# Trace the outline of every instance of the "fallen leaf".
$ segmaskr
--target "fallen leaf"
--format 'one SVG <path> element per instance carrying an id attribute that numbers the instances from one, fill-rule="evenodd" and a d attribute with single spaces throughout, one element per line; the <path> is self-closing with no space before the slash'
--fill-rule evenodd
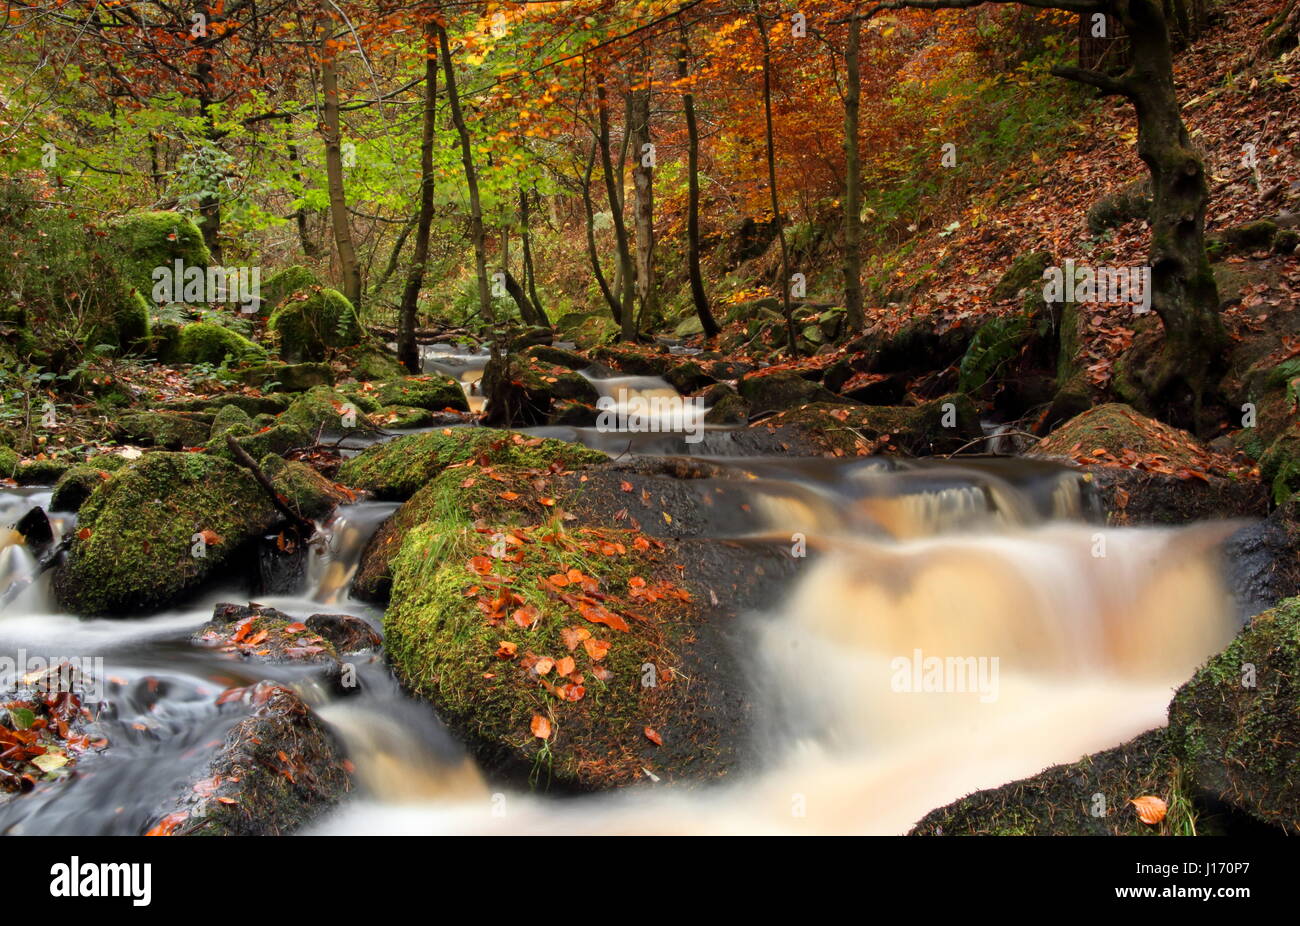
<path id="1" fill-rule="evenodd" d="M 532 717 L 530 727 L 531 731 L 535 737 L 545 740 L 549 738 L 551 733 L 551 726 L 549 720 L 544 716 L 536 714 Z"/>
<path id="2" fill-rule="evenodd" d="M 1131 804 L 1135 806 L 1140 820 L 1147 824 L 1157 824 L 1165 819 L 1167 812 L 1167 803 L 1159 797 L 1147 795 L 1130 800 Z"/>
<path id="3" fill-rule="evenodd" d="M 662 746 L 663 742 L 662 738 L 658 732 L 653 728 L 647 725 L 644 729 L 644 736 L 658 746 Z"/>

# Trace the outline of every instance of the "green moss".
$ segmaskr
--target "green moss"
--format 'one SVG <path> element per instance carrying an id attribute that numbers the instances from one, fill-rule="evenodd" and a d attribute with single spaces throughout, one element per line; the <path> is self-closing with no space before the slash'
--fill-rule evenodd
<path id="1" fill-rule="evenodd" d="M 151 294 L 155 284 L 152 274 L 156 267 L 172 268 L 178 259 L 187 267 L 207 267 L 211 260 L 211 256 L 196 225 L 180 213 L 160 211 L 129 215 L 115 221 L 109 228 L 109 240 L 125 265 L 127 280 L 144 296 Z"/>
<path id="2" fill-rule="evenodd" d="M 1300 833 L 1300 793 L 1294 784 L 1300 780 L 1300 752 L 1293 746 L 1300 741 L 1300 598 L 1292 598 L 1253 618 L 1247 628 L 1222 652 L 1210 660 L 1188 683 L 1178 690 L 1170 706 L 1169 742 L 1196 788 L 1246 812 L 1263 823 L 1278 826 L 1292 834 Z"/>
<path id="3" fill-rule="evenodd" d="M 428 426 L 436 420 L 434 413 L 424 408 L 416 408 L 398 405 L 388 405 L 380 408 L 372 417 L 381 427 L 392 429 L 410 429 Z"/>
<path id="4" fill-rule="evenodd" d="M 89 462 L 71 466 L 58 480 L 55 486 L 50 505 L 51 511 L 76 511 L 81 507 L 92 492 L 111 477 L 113 469 L 101 467 L 97 462 Z M 106 455 L 100 459 L 104 462 L 116 455 Z M 124 462 L 124 458 L 115 457 Z"/>
<path id="5" fill-rule="evenodd" d="M 224 362 L 246 362 L 265 359 L 266 351 L 258 345 L 228 328 L 212 322 L 197 322 L 181 328 L 174 343 L 165 354 L 164 361 L 176 363 L 202 363 L 218 365 Z"/>
<path id="6" fill-rule="evenodd" d="M 206 454 L 150 453 L 98 486 L 80 508 L 78 533 L 65 562 L 55 573 L 54 588 L 61 606 L 75 613 L 128 615 L 168 606 L 196 588 L 205 579 L 227 567 L 243 544 L 268 529 L 279 517 L 249 472 Z M 212 530 L 220 540 L 206 544 L 205 556 L 194 556 L 195 533 Z"/>
<path id="7" fill-rule="evenodd" d="M 293 265 L 271 275 L 261 287 L 261 301 L 258 312 L 263 316 L 270 315 L 286 298 L 298 292 L 312 290 L 322 285 L 320 279 L 308 268 L 298 265 Z"/>
<path id="8" fill-rule="evenodd" d="M 1300 491 L 1300 424 L 1293 423 L 1273 442 L 1260 458 L 1260 470 L 1261 478 L 1270 491 L 1275 504 L 1282 505 L 1294 494 Z"/>
<path id="9" fill-rule="evenodd" d="M 15 480 L 22 485 L 51 485 L 56 483 L 71 466 L 67 459 L 47 458 L 20 463 L 14 475 Z"/>
<path id="10" fill-rule="evenodd" d="M 836 455 L 899 451 L 917 456 L 953 452 L 967 446 L 981 434 L 978 415 L 969 397 L 952 394 L 918 406 L 849 406 L 818 403 L 783 412 L 750 427 L 793 427 L 798 429 L 813 443 Z"/>
<path id="11" fill-rule="evenodd" d="M 486 428 L 450 428 L 442 430 L 405 436 L 387 443 L 371 447 L 357 456 L 344 462 L 338 473 L 338 479 L 345 484 L 370 491 L 382 498 L 405 499 L 448 466 L 472 460 L 481 460 L 494 465 L 545 469 L 553 465 L 569 468 L 608 460 L 606 455 L 579 445 L 550 439 L 529 438 L 513 432 Z"/>
<path id="12" fill-rule="evenodd" d="M 117 420 L 115 429 L 118 439 L 124 442 L 175 449 L 203 446 L 208 439 L 212 417 L 199 413 L 188 413 L 152 411 L 126 414 Z"/>
<path id="13" fill-rule="evenodd" d="M 490 522 L 521 542 L 507 545 L 517 558 L 489 558 L 493 534 L 475 531 L 473 518 L 480 516 L 456 479 L 444 478 L 429 487 L 420 506 L 429 519 L 408 531 L 393 564 L 393 596 L 385 615 L 385 644 L 398 677 L 416 694 L 426 698 L 482 754 L 496 763 L 531 767 L 533 785 L 543 788 L 551 784 L 592 788 L 635 779 L 642 763 L 630 750 L 645 745 L 644 726 L 658 724 L 653 703 L 660 693 L 640 686 L 643 665 L 663 666 L 685 618 L 681 605 L 652 619 L 630 622 L 627 632 L 588 622 L 572 606 L 542 586 L 545 578 L 574 568 L 596 583 L 607 609 L 623 611 L 631 576 L 652 574 L 648 556 L 606 556 L 598 552 L 600 543 L 620 543 L 630 550 L 634 536 L 630 531 L 566 530 L 559 522 L 528 529 L 498 519 Z M 580 644 L 570 651 L 564 636 L 565 628 L 578 628 L 611 645 L 606 656 L 597 662 Z M 562 680 L 554 670 L 542 675 L 528 669 L 535 657 L 575 659 L 575 675 Z M 483 611 L 500 587 L 509 591 L 502 620 L 493 620 Z M 533 736 L 529 726 L 535 714 L 549 718 L 553 733 L 546 742 Z M 499 587 L 472 569 L 471 556 L 490 562 Z M 518 608 L 537 612 L 537 621 L 526 628 L 511 617 Z M 563 698 L 558 685 L 580 684 L 584 692 L 576 702 Z M 502 642 L 515 646 L 514 659 L 499 657 Z M 497 488 L 491 479 L 482 479 L 484 500 Z"/>
<path id="14" fill-rule="evenodd" d="M 1015 298 L 1022 291 L 1033 286 L 1041 286 L 1044 272 L 1055 263 L 1052 254 L 1045 252 L 1034 252 L 1022 255 L 1014 260 L 992 291 L 991 300 L 999 302 Z"/>
<path id="15" fill-rule="evenodd" d="M 281 357 L 291 362 L 324 360 L 330 349 L 347 347 L 361 340 L 362 330 L 354 308 L 343 294 L 333 289 L 324 288 L 301 297 L 301 293 L 283 303 L 271 313 L 268 328 L 279 336 Z"/>
<path id="16" fill-rule="evenodd" d="M 0 478 L 13 478 L 18 468 L 20 461 L 20 455 L 10 447 L 6 446 L 0 445 Z"/>
<path id="17" fill-rule="evenodd" d="M 267 454 L 259 461 L 259 466 L 291 509 L 305 518 L 321 518 L 347 499 L 346 493 L 308 466 L 296 461 L 287 461 L 275 454 Z"/>
<path id="18" fill-rule="evenodd" d="M 743 377 L 738 384 L 739 394 L 757 411 L 778 411 L 813 403 L 834 403 L 840 400 L 836 395 L 817 383 L 806 379 L 793 372 L 778 372 L 764 375 L 752 375 Z"/>
<path id="19" fill-rule="evenodd" d="M 288 364 L 273 362 L 252 365 L 241 372 L 242 381 L 247 385 L 268 390 L 273 389 L 282 392 L 302 392 L 317 386 L 328 386 L 334 384 L 334 373 L 327 363 L 310 363 Z"/>
<path id="20" fill-rule="evenodd" d="M 431 411 L 441 411 L 448 408 L 468 412 L 468 404 L 463 390 L 457 381 L 445 376 L 432 375 L 404 378 L 384 383 L 375 395 L 380 405 L 393 405 L 427 409 Z"/>
<path id="21" fill-rule="evenodd" d="M 239 445 L 255 460 L 261 459 L 269 454 L 282 455 L 292 449 L 306 447 L 313 442 L 314 433 L 290 423 L 278 423 L 264 429 L 260 429 L 247 436 L 236 438 Z"/>
<path id="22" fill-rule="evenodd" d="M 376 408 L 374 401 L 336 391 L 328 386 L 318 386 L 311 389 L 296 398 L 279 418 L 280 423 L 312 433 L 319 430 L 336 431 L 351 427 L 366 426 L 366 410 Z M 352 418 L 356 420 L 348 424 Z"/>
<path id="23" fill-rule="evenodd" d="M 396 379 L 407 375 L 408 371 L 398 362 L 397 358 L 386 350 L 374 345 L 366 345 L 349 351 L 349 359 L 354 363 L 353 376 L 359 381 L 372 381 Z"/>

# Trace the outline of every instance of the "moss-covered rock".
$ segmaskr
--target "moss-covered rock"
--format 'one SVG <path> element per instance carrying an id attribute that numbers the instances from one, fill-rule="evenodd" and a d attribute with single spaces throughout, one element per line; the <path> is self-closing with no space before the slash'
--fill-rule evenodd
<path id="1" fill-rule="evenodd" d="M 426 427 L 435 423 L 439 417 L 427 409 L 396 405 L 382 406 L 377 412 L 370 415 L 371 421 L 381 428 L 399 430 Z"/>
<path id="2" fill-rule="evenodd" d="M 982 434 L 976 409 L 968 397 L 952 394 L 918 406 L 850 406 L 819 403 L 787 411 L 754 424 L 747 430 L 768 429 L 779 435 L 786 432 L 797 434 L 811 451 L 839 456 L 879 453 L 901 453 L 918 456 L 955 452 L 967 447 Z"/>
<path id="3" fill-rule="evenodd" d="M 397 676 L 412 693 L 429 701 L 490 771 L 526 781 L 537 790 L 591 790 L 635 783 L 649 770 L 658 778 L 707 780 L 725 772 L 734 754 L 735 721 L 721 722 L 718 707 L 726 702 L 716 661 L 707 670 L 694 655 L 695 640 L 709 631 L 693 595 L 677 585 L 680 565 L 669 550 L 634 531 L 570 527 L 554 520 L 538 525 L 515 523 L 491 506 L 501 484 L 483 477 L 467 490 L 448 472 L 427 502 L 425 521 L 407 532 L 393 561 L 393 598 L 385 613 L 385 644 Z M 522 488 L 538 477 L 505 470 L 506 484 Z M 481 518 L 490 528 L 481 533 L 474 524 Z M 507 552 L 492 556 L 498 544 Z"/>
<path id="4" fill-rule="evenodd" d="M 663 374 L 663 378 L 681 394 L 691 394 L 710 386 L 716 382 L 716 378 L 704 369 L 702 364 L 694 360 L 688 360 L 674 365 Z"/>
<path id="5" fill-rule="evenodd" d="M 295 461 L 287 461 L 275 454 L 267 454 L 260 459 L 259 466 L 288 507 L 304 518 L 313 519 L 323 517 L 339 505 L 351 499 L 351 493 L 327 479 L 305 464 Z"/>
<path id="6" fill-rule="evenodd" d="M 84 463 L 73 465 L 59 478 L 53 491 L 50 506 L 51 511 L 78 511 L 92 492 L 111 477 L 112 473 L 124 466 L 127 461 L 122 457 L 115 454 L 104 454 Z"/>
<path id="7" fill-rule="evenodd" d="M 556 329 L 563 339 L 573 342 L 581 349 L 587 350 L 612 343 L 618 339 L 620 333 L 619 327 L 607 313 L 571 313 L 561 317 L 556 323 Z"/>
<path id="8" fill-rule="evenodd" d="M 1231 462 L 1213 453 L 1191 434 L 1142 415 L 1125 404 L 1108 403 L 1096 407 L 1072 419 L 1037 444 L 1027 455 L 1038 457 L 1064 457 L 1080 463 L 1130 467 L 1143 466 L 1152 470 L 1173 473 L 1184 470 L 1208 474 L 1228 475 L 1235 470 Z"/>
<path id="9" fill-rule="evenodd" d="M 268 323 L 268 329 L 280 337 L 280 357 L 292 363 L 324 360 L 330 350 L 354 345 L 362 339 L 362 329 L 354 308 L 343 294 L 333 289 L 323 288 L 306 294 L 300 293 L 286 300 L 274 310 Z"/>
<path id="10" fill-rule="evenodd" d="M 53 485 L 62 477 L 73 464 L 67 458 L 47 457 L 34 459 L 22 462 L 18 465 L 13 478 L 21 485 Z"/>
<path id="11" fill-rule="evenodd" d="M 261 286 L 261 300 L 258 313 L 263 316 L 268 316 L 289 297 L 300 292 L 310 292 L 322 286 L 321 280 L 309 269 L 300 265 L 293 265 L 271 275 Z"/>
<path id="12" fill-rule="evenodd" d="M 1246 630 L 1177 692 L 1170 707 L 1169 740 L 1193 787 L 1270 825 L 1277 826 L 1294 836 L 1300 833 L 1300 750 L 1296 746 L 1300 741 L 1300 599 L 1292 598 L 1253 618 Z"/>
<path id="13" fill-rule="evenodd" d="M 761 372 L 744 376 L 738 383 L 738 392 L 756 412 L 780 411 L 814 403 L 834 403 L 844 401 L 818 383 L 808 380 L 793 372 L 779 372 L 765 374 Z"/>
<path id="14" fill-rule="evenodd" d="M 277 423 L 257 430 L 251 434 L 237 438 L 237 444 L 255 460 L 259 460 L 269 454 L 282 455 L 293 449 L 306 447 L 313 442 L 314 433 L 292 423 Z M 218 447 L 214 448 L 219 456 L 229 456 L 227 448 Z"/>
<path id="15" fill-rule="evenodd" d="M 1116 192 L 1102 197 L 1088 210 L 1086 218 L 1088 229 L 1094 235 L 1099 235 L 1109 229 L 1116 228 L 1136 219 L 1149 219 L 1152 203 L 1149 180 L 1140 179 L 1126 185 Z"/>
<path id="16" fill-rule="evenodd" d="M 482 393 L 491 399 L 484 418 L 485 424 L 524 427 L 546 424 L 551 419 L 556 403 L 568 400 L 593 406 L 599 399 L 598 391 L 586 377 L 567 368 L 542 362 L 536 356 L 510 355 L 504 358 L 491 358 L 484 370 L 481 383 Z"/>
<path id="17" fill-rule="evenodd" d="M 592 361 L 579 353 L 547 344 L 530 346 L 521 352 L 525 357 L 535 358 L 540 362 L 577 371 L 583 370 L 592 366 Z"/>
<path id="18" fill-rule="evenodd" d="M 366 490 L 383 499 L 404 500 L 448 466 L 474 459 L 491 465 L 545 469 L 554 465 L 567 468 L 607 461 L 606 455 L 582 446 L 552 439 L 532 438 L 513 432 L 487 428 L 448 428 L 438 431 L 409 435 L 387 443 L 373 446 L 342 464 L 336 477 L 345 485 Z"/>
<path id="19" fill-rule="evenodd" d="M 1161 730 L 1147 732 L 1127 744 L 1086 757 L 1077 763 L 1055 766 L 1032 777 L 997 788 L 981 791 L 927 814 L 908 835 L 916 836 L 994 835 L 999 836 L 1095 836 L 1190 835 L 1198 832 L 1195 810 L 1177 774 L 1177 765 Z M 1138 796 L 1160 796 L 1170 808 L 1163 822 L 1154 825 L 1141 822 L 1131 801 Z"/>
<path id="20" fill-rule="evenodd" d="M 210 431 L 212 416 L 201 413 L 150 411 L 126 414 L 118 418 L 114 428 L 118 441 L 174 449 L 203 446 L 207 441 Z"/>
<path id="21" fill-rule="evenodd" d="M 705 390 L 701 395 L 707 410 L 704 419 L 707 424 L 722 425 L 744 425 L 748 423 L 749 413 L 749 403 L 733 388 L 724 384 L 717 384 Z"/>
<path id="22" fill-rule="evenodd" d="M 96 488 L 80 509 L 78 533 L 64 562 L 54 574 L 54 589 L 61 606 L 74 613 L 129 616 L 169 606 L 199 587 L 204 580 L 227 569 L 246 542 L 266 531 L 279 516 L 250 473 L 221 459 L 201 454 L 149 453 Z"/>
<path id="23" fill-rule="evenodd" d="M 465 394 L 459 383 L 449 377 L 431 374 L 417 377 L 405 377 L 383 383 L 375 394 L 376 400 L 382 405 L 402 406 L 426 409 L 430 411 L 441 411 L 448 409 L 469 411 Z"/>
<path id="24" fill-rule="evenodd" d="M 293 393 L 306 391 L 314 387 L 334 385 L 335 380 L 333 371 L 328 364 L 311 362 L 292 364 L 272 362 L 261 364 L 255 364 L 242 371 L 242 380 L 247 385 L 266 390 Z"/>
<path id="25" fill-rule="evenodd" d="M 245 699 L 255 707 L 252 714 L 233 725 L 217 752 L 175 802 L 160 809 L 151 831 L 170 834 L 238 836 L 290 834 L 319 817 L 341 801 L 352 787 L 350 767 L 339 744 L 298 695 L 281 686 L 263 682 L 246 689 Z"/>
<path id="26" fill-rule="evenodd" d="M 241 410 L 249 416 L 255 416 L 265 414 L 276 415 L 284 411 L 292 401 L 289 396 L 278 394 L 260 396 L 231 392 L 208 397 L 171 401 L 157 407 L 157 411 L 217 413 L 224 407 L 232 406 Z"/>
<path id="27" fill-rule="evenodd" d="M 161 266 L 172 270 L 179 259 L 186 269 L 193 267 L 206 268 L 211 261 L 211 256 L 196 225 L 189 219 L 176 212 L 159 211 L 129 215 L 112 222 L 107 230 L 110 244 L 121 267 L 126 284 L 135 289 L 134 293 L 125 293 L 115 314 L 117 345 L 128 347 L 142 344 L 147 340 L 149 317 L 148 308 L 156 282 L 152 273 Z"/>
<path id="28" fill-rule="evenodd" d="M 1274 504 L 1282 505 L 1300 490 L 1300 422 L 1294 422 L 1277 437 L 1260 459 L 1260 477 L 1271 494 Z"/>
<path id="29" fill-rule="evenodd" d="M 197 322 L 181 327 L 175 340 L 163 354 L 162 358 L 165 362 L 194 364 L 199 363 L 218 365 L 224 362 L 238 363 L 262 360 L 267 355 L 263 348 L 229 328 L 213 322 Z"/>
<path id="30" fill-rule="evenodd" d="M 630 375 L 663 376 L 676 361 L 673 356 L 658 349 L 635 347 L 624 343 L 617 346 L 608 346 L 595 349 L 590 352 L 592 359 L 611 369 Z"/>
<path id="31" fill-rule="evenodd" d="M 0 445 L 0 478 L 13 479 L 18 469 L 21 458 L 19 454 L 9 446 Z"/>
<path id="32" fill-rule="evenodd" d="M 366 410 L 378 408 L 373 399 L 367 399 L 355 393 L 351 394 L 342 393 L 328 387 L 321 386 L 313 388 L 298 396 L 279 418 L 279 423 L 313 433 L 317 432 L 336 433 L 368 425 Z"/>
<path id="33" fill-rule="evenodd" d="M 348 359 L 353 362 L 353 377 L 360 381 L 376 381 L 396 379 L 405 376 L 408 372 L 393 354 L 378 345 L 369 344 L 360 346 L 348 352 Z"/>
<path id="34" fill-rule="evenodd" d="M 225 443 L 225 438 L 229 433 L 238 438 L 252 433 L 253 429 L 252 421 L 248 414 L 236 405 L 227 405 L 221 407 L 215 416 L 209 434 L 209 445 L 219 446 Z"/>

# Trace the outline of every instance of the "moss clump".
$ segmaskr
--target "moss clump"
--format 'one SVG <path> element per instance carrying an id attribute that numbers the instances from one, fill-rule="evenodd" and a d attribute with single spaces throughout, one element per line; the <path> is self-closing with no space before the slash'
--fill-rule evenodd
<path id="1" fill-rule="evenodd" d="M 287 298 L 299 292 L 314 290 L 322 285 L 320 279 L 309 269 L 300 265 L 293 265 L 271 275 L 261 287 L 261 300 L 258 313 L 264 317 L 271 314 Z"/>
<path id="2" fill-rule="evenodd" d="M 571 313 L 561 317 L 556 323 L 556 329 L 563 339 L 574 342 L 581 349 L 587 350 L 612 343 L 618 339 L 620 332 L 619 326 L 606 314 Z"/>
<path id="3" fill-rule="evenodd" d="M 116 423 L 115 432 L 118 439 L 124 442 L 175 449 L 202 446 L 208 441 L 212 417 L 197 413 L 185 413 L 154 411 L 132 413 L 121 416 Z"/>
<path id="4" fill-rule="evenodd" d="M 78 511 L 92 492 L 111 477 L 113 471 L 121 466 L 111 467 L 100 465 L 114 459 L 126 462 L 124 458 L 109 454 L 97 458 L 93 461 L 72 466 L 61 476 L 55 486 L 50 505 L 51 511 Z"/>
<path id="5" fill-rule="evenodd" d="M 237 393 L 230 393 L 207 398 L 200 398 L 169 402 L 157 409 L 163 411 L 218 413 L 224 408 L 229 406 L 239 409 L 249 416 L 265 414 L 275 415 L 284 411 L 291 402 L 291 397 L 275 394 L 263 396 L 254 396 Z"/>
<path id="6" fill-rule="evenodd" d="M 225 405 L 220 408 L 213 420 L 210 432 L 211 440 L 223 439 L 227 431 L 231 429 L 236 429 L 240 432 L 235 436 L 242 436 L 252 431 L 252 420 L 247 413 L 236 405 Z"/>
<path id="7" fill-rule="evenodd" d="M 282 303 L 270 316 L 268 328 L 279 336 L 281 357 L 289 362 L 320 361 L 325 359 L 330 349 L 347 347 L 355 344 L 361 339 L 362 329 L 354 308 L 343 294 L 333 289 L 324 288 L 305 295 L 300 293 Z"/>
<path id="8" fill-rule="evenodd" d="M 165 361 L 176 363 L 203 363 L 217 365 L 227 362 L 246 362 L 264 359 L 266 354 L 263 348 L 229 328 L 212 322 L 198 322 L 181 327 L 174 343 L 166 352 Z"/>
<path id="9" fill-rule="evenodd" d="M 370 448 L 342 464 L 337 477 L 344 484 L 370 491 L 382 499 L 404 500 L 448 466 L 473 460 L 492 465 L 546 469 L 552 466 L 567 468 L 607 461 L 607 455 L 583 446 L 551 439 L 531 438 L 514 432 L 485 428 L 449 428 L 438 431 L 409 435 Z"/>
<path id="10" fill-rule="evenodd" d="M 459 383 L 449 377 L 433 375 L 398 379 L 384 383 L 375 395 L 381 405 L 405 406 L 436 411 L 451 409 L 468 412 L 467 400 Z"/>
<path id="11" fill-rule="evenodd" d="M 67 459 L 47 458 L 28 461 L 19 464 L 13 477 L 20 485 L 51 485 L 56 483 L 72 465 Z"/>
<path id="12" fill-rule="evenodd" d="M 277 521 L 278 514 L 250 474 L 228 462 L 204 454 L 149 453 L 96 488 L 80 509 L 78 533 L 62 566 L 54 574 L 54 588 L 61 606 L 74 613 L 125 616 L 169 606 L 199 586 L 205 579 L 226 569 L 245 542 L 261 534 Z M 211 531 L 197 551 L 195 534 Z"/>
<path id="13" fill-rule="evenodd" d="M 14 478 L 20 463 L 20 455 L 14 450 L 8 446 L 0 445 L 0 478 Z"/>
<path id="14" fill-rule="evenodd" d="M 1193 435 L 1139 414 L 1125 404 L 1109 403 L 1098 406 L 1071 419 L 1029 451 L 1028 455 L 1038 457 L 1051 456 L 1071 458 L 1079 462 L 1116 466 L 1146 465 L 1153 458 L 1160 457 L 1160 470 L 1170 474 L 1182 469 L 1211 474 L 1229 474 L 1233 469 L 1231 461 L 1218 457 L 1203 446 Z"/>
<path id="15" fill-rule="evenodd" d="M 376 408 L 374 402 L 355 395 L 344 394 L 329 387 L 320 386 L 312 388 L 295 399 L 279 419 L 280 423 L 311 433 L 322 431 L 336 432 L 356 427 L 367 426 L 366 410 Z"/>
<path id="16" fill-rule="evenodd" d="M 1169 741 L 1195 787 L 1269 825 L 1279 826 L 1292 835 L 1300 834 L 1300 752 L 1294 746 L 1300 742 L 1300 598 L 1292 598 L 1253 618 L 1247 628 L 1221 653 L 1210 660 L 1188 683 L 1178 690 L 1170 707 Z"/>
<path id="17" fill-rule="evenodd" d="M 260 461 L 259 466 L 268 477 L 287 505 L 299 515 L 306 518 L 320 518 L 332 511 L 335 507 L 351 498 L 350 493 L 330 481 L 305 464 L 295 461 L 287 461 L 275 454 L 267 454 Z"/>
<path id="18" fill-rule="evenodd" d="M 1016 258 L 992 290 L 991 299 L 996 302 L 1012 299 L 1029 287 L 1042 284 L 1044 272 L 1054 264 L 1053 255 L 1047 252 L 1032 252 Z"/>
<path id="19" fill-rule="evenodd" d="M 1300 490 L 1300 424 L 1292 423 L 1270 446 L 1260 459 L 1260 474 L 1265 485 L 1269 490 L 1275 504 L 1282 505 Z"/>
<path id="20" fill-rule="evenodd" d="M 278 423 L 260 429 L 251 434 L 237 438 L 237 443 L 255 460 L 261 459 L 269 454 L 280 456 L 291 450 L 308 446 L 313 442 L 314 433 L 290 423 Z M 223 456 L 229 455 L 217 447 L 216 450 Z"/>
<path id="21" fill-rule="evenodd" d="M 193 266 L 206 267 L 211 261 L 211 256 L 204 243 L 201 232 L 191 220 L 177 212 L 157 211 L 129 215 L 113 222 L 109 230 L 110 239 L 123 255 L 132 262 L 133 278 L 141 292 L 150 292 L 153 286 L 152 271 L 159 266 L 172 266 L 177 259 L 182 260 L 187 267 Z"/>
<path id="22" fill-rule="evenodd" d="M 1086 220 L 1090 232 L 1094 235 L 1099 235 L 1111 228 L 1117 228 L 1131 221 L 1149 218 L 1152 204 L 1149 180 L 1142 179 L 1129 183 L 1116 192 L 1102 197 L 1087 211 Z"/>

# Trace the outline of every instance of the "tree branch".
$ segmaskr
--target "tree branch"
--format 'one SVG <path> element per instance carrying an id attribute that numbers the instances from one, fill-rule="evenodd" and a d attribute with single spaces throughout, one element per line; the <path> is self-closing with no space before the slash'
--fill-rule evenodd
<path id="1" fill-rule="evenodd" d="M 1116 95 L 1129 96 L 1131 88 L 1123 78 L 1113 78 L 1099 71 L 1069 66 L 1052 67 L 1050 72 L 1055 76 L 1070 80 L 1096 88 L 1101 91 L 1103 95 Z"/>

